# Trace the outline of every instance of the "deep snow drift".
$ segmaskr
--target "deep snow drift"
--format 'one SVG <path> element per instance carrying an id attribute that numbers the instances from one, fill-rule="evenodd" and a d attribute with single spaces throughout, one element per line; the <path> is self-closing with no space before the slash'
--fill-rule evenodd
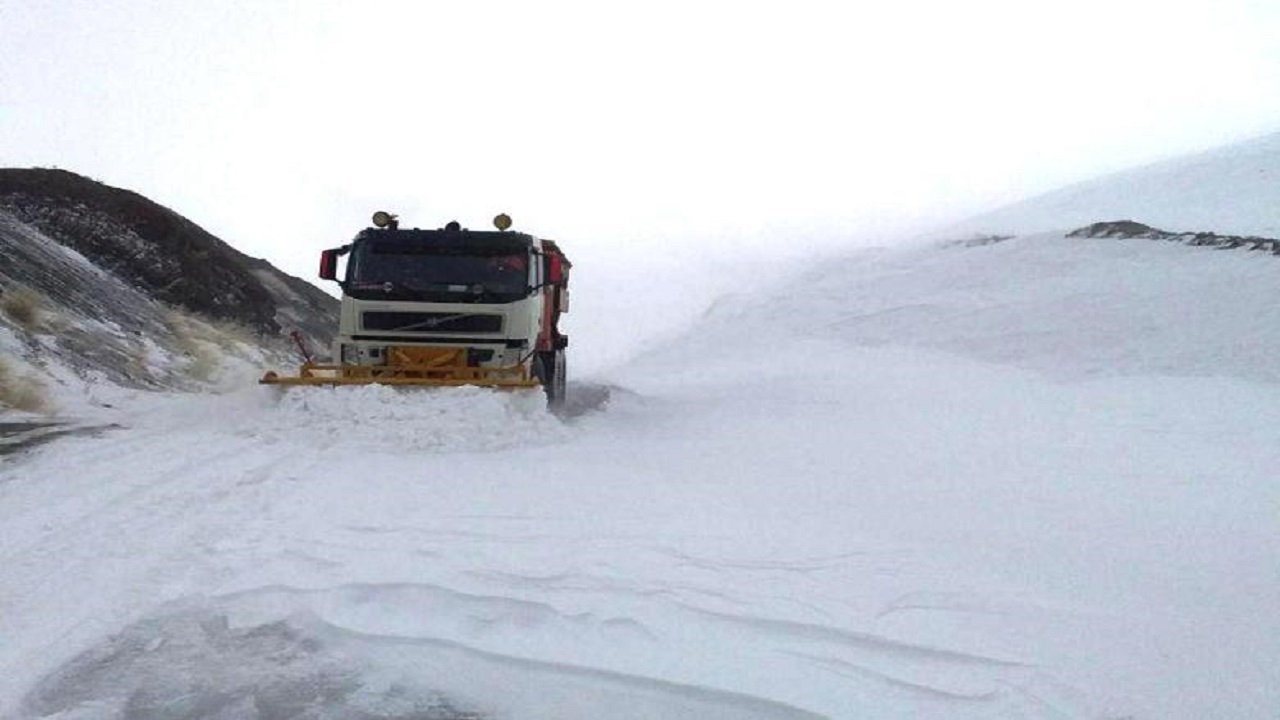
<path id="1" fill-rule="evenodd" d="M 1022 234 L 1047 231 L 1069 231 L 1095 222 L 1128 219 L 1178 232 L 1211 231 L 1228 234 L 1280 237 L 1280 217 L 1275 210 L 1275 199 L 1280 196 L 1280 133 L 1273 133 L 1252 140 L 1176 158 L 1082 182 L 965 220 L 951 227 L 945 234 L 954 237 L 967 232 Z"/>
<path id="2" fill-rule="evenodd" d="M 767 297 L 724 299 L 688 334 L 575 389 L 610 402 L 565 420 L 543 414 L 536 395 L 494 395 L 464 388 L 407 395 L 377 388 L 275 392 L 254 387 L 220 396 L 115 392 L 88 412 L 102 435 L 64 438 L 5 460 L 0 472 L 0 716 L 22 718 L 908 718 L 1271 718 L 1279 704 L 1280 620 L 1275 429 L 1280 423 L 1280 309 L 1266 300 L 1280 284 L 1280 261 L 1268 256 L 1143 241 L 1081 240 L 1046 234 L 989 245 L 864 252 L 798 277 Z"/>

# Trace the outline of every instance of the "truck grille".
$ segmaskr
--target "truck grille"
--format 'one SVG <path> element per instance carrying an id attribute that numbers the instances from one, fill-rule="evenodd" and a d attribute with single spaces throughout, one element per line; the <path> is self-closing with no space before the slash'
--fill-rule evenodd
<path id="1" fill-rule="evenodd" d="M 406 332 L 470 332 L 483 333 L 499 332 L 502 328 L 502 315 L 459 313 L 387 312 L 363 312 L 362 317 L 362 327 L 367 330 Z"/>

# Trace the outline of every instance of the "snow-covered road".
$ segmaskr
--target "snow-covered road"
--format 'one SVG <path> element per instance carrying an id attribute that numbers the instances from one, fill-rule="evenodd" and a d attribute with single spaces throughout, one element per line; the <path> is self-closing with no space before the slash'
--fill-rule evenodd
<path id="1" fill-rule="evenodd" d="M 255 387 L 224 395 L 135 395 L 94 411 L 93 422 L 120 425 L 96 437 L 66 437 L 3 461 L 0 487 L 0 716 L 22 718 L 314 717 L 423 718 L 1271 718 L 1280 704 L 1280 491 L 1275 482 L 1280 421 L 1280 316 L 1258 300 L 1278 287 L 1280 262 L 1242 254 L 1136 242 L 1065 241 L 1059 235 L 978 247 L 873 252 L 799 280 L 773 297 L 722 302 L 691 334 L 575 388 L 608 404 L 561 421 L 542 412 L 537 395 L 496 395 L 466 388 L 408 394 L 377 387 L 276 392 Z"/>

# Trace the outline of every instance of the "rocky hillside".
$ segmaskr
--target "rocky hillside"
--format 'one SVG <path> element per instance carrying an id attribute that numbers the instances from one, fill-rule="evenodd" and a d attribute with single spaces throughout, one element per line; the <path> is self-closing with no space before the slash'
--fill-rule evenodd
<path id="1" fill-rule="evenodd" d="M 306 282 L 283 273 L 264 261 L 246 256 L 182 216 L 135 193 L 110 187 L 67 171 L 40 169 L 0 169 L 0 374 L 0 408 L 43 409 L 49 393 L 32 390 L 104 380 L 129 388 L 172 388 L 212 380 L 227 357 L 240 357 L 251 362 L 286 353 L 285 335 L 298 329 L 313 348 L 327 348 L 337 321 L 337 300 Z"/>

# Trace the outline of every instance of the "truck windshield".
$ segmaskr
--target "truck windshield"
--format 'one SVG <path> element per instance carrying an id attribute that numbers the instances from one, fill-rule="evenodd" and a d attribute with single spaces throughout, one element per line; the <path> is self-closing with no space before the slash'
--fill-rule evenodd
<path id="1" fill-rule="evenodd" d="M 484 252 L 466 248 L 428 248 L 397 243 L 393 244 L 366 243 L 354 249 L 348 269 L 347 292 L 355 294 L 410 296 L 431 299 L 441 295 L 456 295 L 462 298 L 438 298 L 442 300 L 459 299 L 488 302 L 508 302 L 526 295 L 529 284 L 529 256 L 526 252 L 496 251 Z"/>

